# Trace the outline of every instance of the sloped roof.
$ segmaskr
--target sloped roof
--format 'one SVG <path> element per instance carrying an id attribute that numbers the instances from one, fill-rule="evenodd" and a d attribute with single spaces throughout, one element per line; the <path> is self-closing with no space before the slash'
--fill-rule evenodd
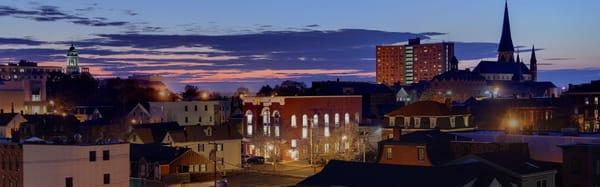
<path id="1" fill-rule="evenodd" d="M 186 152 L 192 150 L 188 148 L 175 147 L 163 146 L 159 144 L 130 144 L 130 161 L 137 161 L 143 158 L 147 161 L 154 162 L 158 162 L 161 164 L 167 164 L 171 162 Z"/>
<path id="2" fill-rule="evenodd" d="M 175 130 L 183 129 L 183 127 L 179 126 L 177 122 L 165 122 L 161 123 L 155 123 L 136 125 L 133 126 L 133 132 L 141 138 L 143 142 L 148 143 L 160 143 L 166 134 L 167 132 Z"/>
<path id="3" fill-rule="evenodd" d="M 8 124 L 14 117 L 18 115 L 18 113 L 4 113 L 0 114 L 0 126 L 7 126 Z"/>
<path id="4" fill-rule="evenodd" d="M 432 79 L 433 81 L 454 80 L 474 81 L 485 81 L 485 77 L 484 77 L 477 73 L 467 70 L 459 70 L 455 71 L 448 71 L 436 76 Z"/>
<path id="5" fill-rule="evenodd" d="M 439 167 L 413 166 L 392 165 L 388 164 L 367 163 L 333 160 L 331 160 L 322 171 L 301 181 L 297 186 L 351 186 L 353 187 L 390 186 L 464 186 L 468 184 L 474 184 L 471 186 L 490 186 L 495 180 L 502 186 L 513 186 L 510 184 L 518 184 L 518 180 L 511 177 L 504 173 L 486 165 L 479 163 L 471 163 L 458 165 Z"/>
<path id="6" fill-rule="evenodd" d="M 467 114 L 467 112 L 458 109 L 448 108 L 445 104 L 434 101 L 420 101 L 401 107 L 385 115 L 390 116 L 443 116 L 452 115 Z"/>
<path id="7" fill-rule="evenodd" d="M 513 74 L 518 73 L 519 69 L 520 67 L 521 69 L 521 73 L 524 74 L 530 74 L 530 70 L 529 69 L 524 63 L 518 62 L 508 62 L 488 61 L 481 61 L 475 68 L 473 71 L 474 72 L 482 74 Z"/>
<path id="8" fill-rule="evenodd" d="M 524 175 L 542 172 L 558 169 L 561 165 L 559 164 L 539 161 L 533 160 L 527 157 L 519 156 L 517 154 L 510 152 L 491 152 L 478 154 L 475 155 L 493 163 L 498 166 L 502 167 L 519 174 Z"/>
<path id="9" fill-rule="evenodd" d="M 177 142 L 207 141 L 212 140 L 229 140 L 242 139 L 242 136 L 233 125 L 223 125 L 207 126 L 188 126 L 183 129 L 176 130 L 168 132 L 171 137 L 172 141 Z"/>

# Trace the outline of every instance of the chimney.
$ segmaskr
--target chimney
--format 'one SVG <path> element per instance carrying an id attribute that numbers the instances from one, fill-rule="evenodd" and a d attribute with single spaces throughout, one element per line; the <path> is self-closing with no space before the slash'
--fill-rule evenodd
<path id="1" fill-rule="evenodd" d="M 402 126 L 394 126 L 393 129 L 393 140 L 399 140 L 401 135 L 402 135 Z"/>

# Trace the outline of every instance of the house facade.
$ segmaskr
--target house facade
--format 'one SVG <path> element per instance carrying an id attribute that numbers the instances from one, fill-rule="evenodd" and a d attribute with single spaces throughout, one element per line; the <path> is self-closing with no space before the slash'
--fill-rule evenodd
<path id="1" fill-rule="evenodd" d="M 244 114 L 243 128 L 244 136 L 248 140 L 244 146 L 244 154 L 263 156 L 268 159 L 279 160 L 307 160 L 318 157 L 330 157 L 342 154 L 350 154 L 357 140 L 358 124 L 362 115 L 362 97 L 353 95 L 334 95 L 330 96 L 285 96 L 263 97 L 245 97 L 243 102 Z"/>
<path id="2" fill-rule="evenodd" d="M 0 113 L 0 138 L 12 138 L 12 136 L 13 132 L 18 131 L 20 127 L 21 123 L 28 121 L 23 117 L 23 115 L 16 113 Z"/>
<path id="3" fill-rule="evenodd" d="M 129 144 L 125 143 L 118 143 L 116 144 L 92 145 L 65 145 L 43 144 L 23 144 L 23 178 L 25 187 L 52 186 L 64 186 L 68 187 L 83 186 L 105 186 L 124 187 L 129 186 L 130 164 L 129 159 L 130 155 Z"/>
<path id="4" fill-rule="evenodd" d="M 231 102 L 224 100 L 215 100 L 213 101 L 187 101 L 165 102 L 149 102 L 149 111 L 152 116 L 150 121 L 154 123 L 177 121 L 181 126 L 198 125 L 219 125 L 227 122 L 231 111 Z"/>

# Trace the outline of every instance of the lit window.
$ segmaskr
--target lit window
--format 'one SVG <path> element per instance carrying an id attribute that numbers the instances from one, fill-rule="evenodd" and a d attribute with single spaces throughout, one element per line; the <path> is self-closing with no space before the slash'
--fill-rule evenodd
<path id="1" fill-rule="evenodd" d="M 456 119 L 455 117 L 450 117 L 450 125 L 453 129 L 455 127 L 455 123 Z"/>
<path id="2" fill-rule="evenodd" d="M 279 126 L 275 126 L 274 129 L 275 127 L 275 136 L 277 137 L 281 136 L 278 134 L 280 133 L 279 129 L 280 131 Z"/>
<path id="3" fill-rule="evenodd" d="M 324 124 L 325 126 L 329 126 L 329 115 L 328 114 L 324 114 Z"/>
<path id="4" fill-rule="evenodd" d="M 297 120 L 295 115 L 292 115 L 291 118 L 291 126 L 292 128 L 296 128 L 297 126 Z"/>
<path id="5" fill-rule="evenodd" d="M 424 161 L 425 159 L 425 147 L 420 146 L 418 147 L 417 148 L 417 159 L 420 161 Z"/>
<path id="6" fill-rule="evenodd" d="M 346 126 L 347 125 L 350 123 L 350 115 L 347 113 L 345 113 L 344 118 L 345 122 L 344 120 Z"/>
<path id="7" fill-rule="evenodd" d="M 536 183 L 536 187 L 547 187 L 547 181 L 545 180 L 538 180 Z"/>
<path id="8" fill-rule="evenodd" d="M 386 158 L 387 160 L 391 160 L 393 156 L 392 153 L 392 149 L 393 148 L 389 147 L 387 148 L 386 149 Z"/>
<path id="9" fill-rule="evenodd" d="M 318 127 L 318 116 L 316 113 L 313 117 L 313 122 L 312 127 Z"/>
<path id="10" fill-rule="evenodd" d="M 297 140 L 296 139 L 292 139 L 291 142 L 291 146 L 292 148 L 296 148 L 297 146 Z"/>
<path id="11" fill-rule="evenodd" d="M 338 113 L 335 113 L 334 117 L 334 121 L 335 125 L 336 128 L 340 126 L 340 117 Z"/>

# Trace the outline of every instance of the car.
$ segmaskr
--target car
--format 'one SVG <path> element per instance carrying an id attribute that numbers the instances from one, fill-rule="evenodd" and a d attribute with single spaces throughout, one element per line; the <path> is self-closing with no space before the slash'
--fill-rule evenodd
<path id="1" fill-rule="evenodd" d="M 241 158 L 243 163 L 246 163 L 249 158 L 251 158 L 251 156 L 249 155 L 242 155 Z"/>
<path id="2" fill-rule="evenodd" d="M 265 158 L 260 156 L 253 156 L 255 157 L 251 157 L 247 159 L 246 163 L 251 164 L 264 164 L 265 162 Z"/>

